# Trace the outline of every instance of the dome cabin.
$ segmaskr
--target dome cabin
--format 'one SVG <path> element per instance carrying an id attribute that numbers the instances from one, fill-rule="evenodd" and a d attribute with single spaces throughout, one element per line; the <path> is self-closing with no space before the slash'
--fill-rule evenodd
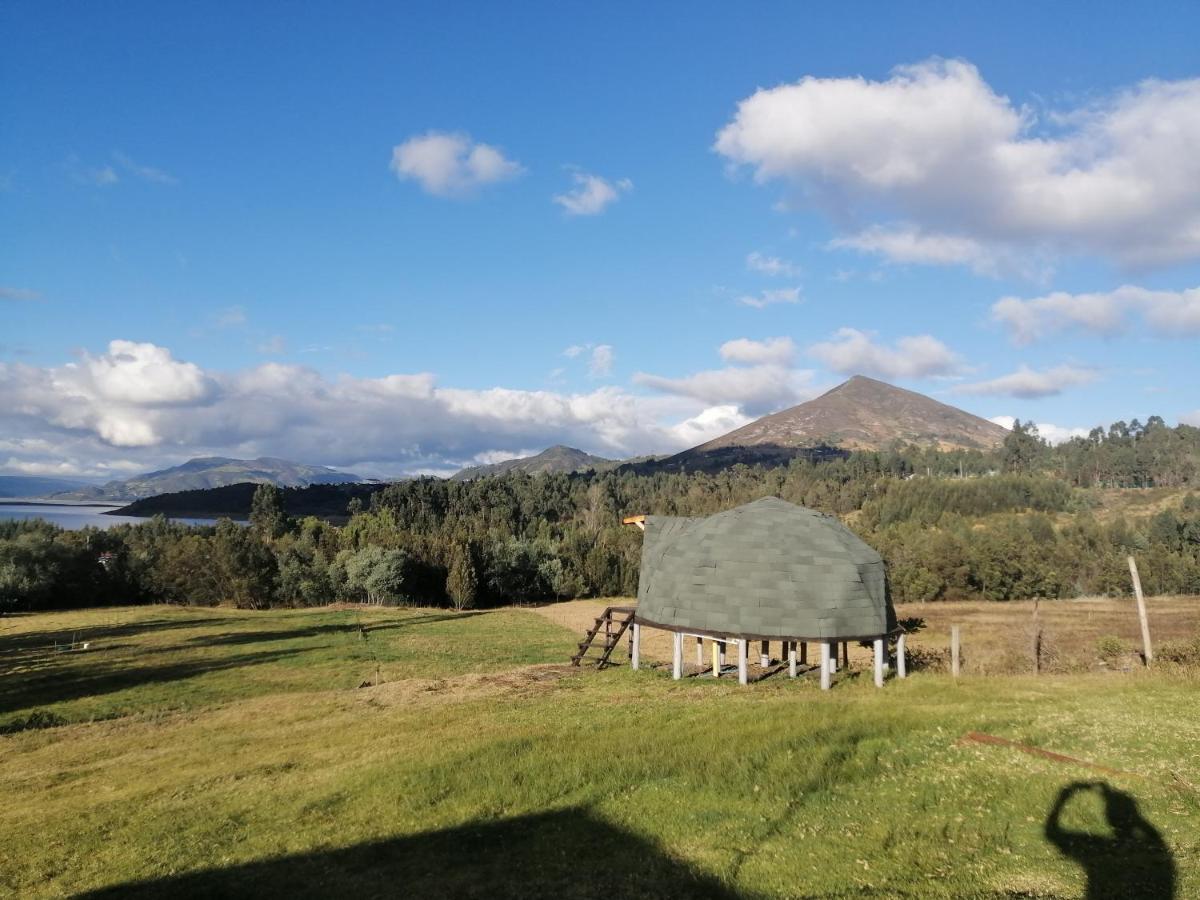
<path id="1" fill-rule="evenodd" d="M 821 687 L 827 690 L 838 665 L 837 644 L 848 654 L 848 641 L 873 641 L 876 685 L 882 686 L 887 664 L 885 656 L 889 634 L 897 633 L 897 674 L 905 675 L 903 634 L 898 632 L 881 556 L 834 517 L 769 497 L 708 517 L 635 516 L 623 520 L 644 530 L 637 608 L 632 618 L 632 665 L 638 669 L 642 626 L 673 632 L 673 676 L 682 678 L 684 640 L 695 640 L 698 668 L 704 669 L 704 640 L 712 642 L 712 675 L 721 676 L 727 644 L 737 648 L 739 682 L 748 683 L 748 644 L 761 641 L 760 665 L 770 666 L 770 643 L 778 641 L 792 678 L 802 664 L 807 672 L 819 667 Z M 808 666 L 808 643 L 819 645 L 819 664 Z"/>

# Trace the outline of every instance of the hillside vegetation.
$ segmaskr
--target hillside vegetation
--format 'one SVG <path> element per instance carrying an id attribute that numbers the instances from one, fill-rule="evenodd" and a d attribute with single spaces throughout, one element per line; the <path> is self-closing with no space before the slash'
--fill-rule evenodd
<path id="1" fill-rule="evenodd" d="M 880 690 L 851 671 L 825 693 L 808 679 L 772 678 L 742 689 L 732 679 L 690 678 L 676 683 L 662 670 L 585 672 L 562 665 L 578 636 L 528 608 L 462 613 L 428 610 L 244 611 L 138 607 L 0 618 L 0 834 L 0 894 L 15 896 L 353 896 L 758 898 L 769 897 L 1046 897 L 1131 896 L 1200 896 L 1199 713 L 1196 676 L 1179 667 L 1128 675 L 950 677 L 919 671 Z M 1108 771 L 961 740 L 975 730 L 1106 766 Z"/>
<path id="2" fill-rule="evenodd" d="M 513 601 L 636 594 L 642 534 L 619 523 L 628 514 L 706 515 L 769 495 L 843 516 L 888 562 L 896 601 L 999 600 L 1128 594 L 1127 555 L 1139 558 L 1145 590 L 1153 594 L 1200 594 L 1200 497 L 1197 492 L 1200 428 L 1147 425 L 1119 426 L 1052 449 L 1020 425 L 997 452 L 944 452 L 908 447 L 822 462 L 798 460 L 776 468 L 736 466 L 717 474 L 619 471 L 588 474 L 509 475 L 459 482 L 424 479 L 390 485 L 346 501 L 346 525 L 289 514 L 287 494 L 264 485 L 252 492 L 249 529 L 225 522 L 216 527 L 190 528 L 155 519 L 142 526 L 70 533 L 38 523 L 0 523 L 0 600 L 19 610 L 163 600 L 202 606 L 225 602 L 247 607 L 323 605 L 332 601 L 486 607 Z M 348 494 L 345 485 L 305 489 L 334 507 Z M 1122 500 L 1107 512 L 1104 505 L 1145 490 L 1150 504 Z"/>

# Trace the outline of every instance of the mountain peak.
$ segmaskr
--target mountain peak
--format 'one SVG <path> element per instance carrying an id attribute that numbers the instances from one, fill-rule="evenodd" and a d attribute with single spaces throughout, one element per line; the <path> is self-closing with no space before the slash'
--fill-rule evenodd
<path id="1" fill-rule="evenodd" d="M 1007 433 L 1006 429 L 990 421 L 916 392 L 862 375 L 856 375 L 814 399 L 755 421 L 694 449 L 700 451 L 741 446 L 812 447 L 826 445 L 850 449 L 880 450 L 897 440 L 945 449 L 985 449 L 999 444 Z"/>
<path id="2" fill-rule="evenodd" d="M 452 476 L 452 480 L 466 480 L 517 471 L 535 474 L 575 472 L 607 468 L 613 466 L 613 461 L 605 458 L 591 455 L 579 449 L 560 444 L 551 447 L 533 456 L 510 459 L 491 464 L 467 467 Z"/>

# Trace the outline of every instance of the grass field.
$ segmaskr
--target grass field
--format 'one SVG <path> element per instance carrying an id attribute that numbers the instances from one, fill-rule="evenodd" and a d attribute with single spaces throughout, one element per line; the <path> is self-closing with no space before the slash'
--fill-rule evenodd
<path id="1" fill-rule="evenodd" d="M 769 678 L 747 688 L 706 677 L 674 682 L 660 670 L 584 672 L 562 665 L 578 638 L 573 617 L 591 617 L 596 603 L 457 614 L 431 610 L 235 611 L 143 607 L 0 618 L 0 894 L 27 897 L 91 894 L 96 896 L 861 897 L 1200 897 L 1200 676 L 1164 665 L 1157 672 L 949 676 L 925 671 L 879 690 L 851 671 L 824 694 L 808 679 Z M 1027 609 L 947 605 L 927 609 L 928 628 L 912 640 L 937 646 L 947 622 L 960 620 L 975 642 L 1024 627 Z M 1110 772 L 959 739 L 976 730 L 1097 763 Z M 1100 634 L 1125 625 L 1127 608 L 1053 606 L 1053 615 L 1076 615 Z M 1200 602 L 1183 599 L 1151 610 L 1179 634 L 1195 633 Z M 1085 657 L 1090 633 L 1076 639 L 1060 641 Z"/>

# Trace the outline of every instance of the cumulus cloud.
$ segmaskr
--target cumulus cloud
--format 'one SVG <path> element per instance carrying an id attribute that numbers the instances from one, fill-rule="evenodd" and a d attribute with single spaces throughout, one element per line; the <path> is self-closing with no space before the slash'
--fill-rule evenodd
<path id="1" fill-rule="evenodd" d="M 1043 371 L 1036 371 L 1022 364 L 1015 372 L 987 381 L 956 385 L 953 392 L 980 395 L 1000 395 L 1028 399 L 1057 395 L 1068 388 L 1090 384 L 1098 378 L 1096 370 L 1067 365 L 1062 365 Z"/>
<path id="2" fill-rule="evenodd" d="M 814 344 L 808 348 L 808 353 L 833 371 L 843 374 L 866 374 L 890 379 L 909 378 L 921 378 L 954 374 L 962 369 L 962 359 L 942 342 L 928 334 L 902 337 L 891 347 L 875 342 L 873 334 L 849 327 L 839 329 L 831 340 Z"/>
<path id="3" fill-rule="evenodd" d="M 698 414 L 671 427 L 670 432 L 680 446 L 686 448 L 696 446 L 721 436 L 752 421 L 752 418 L 741 413 L 736 405 L 723 405 L 706 408 Z"/>
<path id="4" fill-rule="evenodd" d="M 767 255 L 754 251 L 747 255 L 746 265 L 749 270 L 758 272 L 773 277 L 794 277 L 799 275 L 799 267 L 788 261 L 778 257 Z"/>
<path id="5" fill-rule="evenodd" d="M 79 361 L 49 370 L 25 366 L 0 366 L 0 382 L 13 414 L 39 418 L 53 426 L 73 431 L 91 432 L 107 444 L 118 447 L 154 446 L 164 438 L 158 422 L 169 417 L 171 409 L 205 405 L 216 393 L 216 385 L 196 365 L 175 360 L 167 349 L 148 343 L 113 340 L 106 353 L 95 356 L 84 353 Z"/>
<path id="6" fill-rule="evenodd" d="M 1181 415 L 1180 420 L 1181 423 L 1191 425 L 1196 427 L 1200 427 L 1200 409 Z"/>
<path id="7" fill-rule="evenodd" d="M 728 362 L 754 365 L 771 364 L 790 366 L 795 358 L 795 345 L 790 337 L 777 337 L 758 341 L 744 338 L 727 341 L 719 349 L 721 357 Z"/>
<path id="8" fill-rule="evenodd" d="M 1052 252 L 1093 253 L 1129 265 L 1155 265 L 1200 258 L 1200 119 L 1200 79 L 1173 81 L 1148 80 L 1099 101 L 1049 116 L 1044 128 L 1035 113 L 993 90 L 967 61 L 934 59 L 895 69 L 887 80 L 806 77 L 798 82 L 760 90 L 739 103 L 735 116 L 718 134 L 714 148 L 733 165 L 751 167 L 758 182 L 782 181 L 835 215 L 838 222 L 874 221 L 877 225 L 841 238 L 844 244 L 901 261 L 961 264 L 987 271 L 999 257 L 1033 247 Z"/>
<path id="9" fill-rule="evenodd" d="M 460 132 L 450 133 L 431 130 L 422 135 L 416 136 L 393 148 L 391 168 L 400 180 L 414 180 L 429 194 L 445 197 L 460 197 L 468 195 L 484 185 L 512 179 L 523 173 L 524 169 L 520 164 L 505 157 L 499 148 L 484 143 L 474 142 L 468 134 Z"/>
<path id="10" fill-rule="evenodd" d="M 777 304 L 796 304 L 800 302 L 800 287 L 772 289 L 763 290 L 757 295 L 743 295 L 738 298 L 738 302 L 743 305 L 760 309 Z"/>
<path id="11" fill-rule="evenodd" d="M 633 183 L 628 179 L 620 179 L 614 183 L 600 176 L 575 170 L 571 175 L 574 187 L 566 192 L 553 196 L 552 201 L 562 207 L 568 215 L 583 216 L 597 215 L 619 199 L 621 193 L 632 191 Z"/>
<path id="12" fill-rule="evenodd" d="M 1065 427 L 1050 423 L 1035 423 L 1039 436 L 1046 440 L 1053 445 L 1058 445 L 1076 437 L 1087 437 L 1091 429 L 1080 427 Z M 1003 415 L 990 417 L 991 421 L 1007 429 L 1011 430 L 1017 418 L 1012 416 Z"/>
<path id="13" fill-rule="evenodd" d="M 734 366 L 698 372 L 685 377 L 673 378 L 641 372 L 634 374 L 634 383 L 668 394 L 695 399 L 709 407 L 722 406 L 733 406 L 743 413 L 760 415 L 810 399 L 817 394 L 811 383 L 814 373 L 810 370 L 795 370 L 780 364 L 765 364 L 746 367 Z"/>
<path id="14" fill-rule="evenodd" d="M 1166 337 L 1193 337 L 1200 334 L 1200 287 L 1178 291 L 1155 291 L 1131 285 L 1124 285 L 1111 292 L 1077 293 L 1056 292 L 1035 298 L 1004 297 L 992 305 L 991 318 L 1006 328 L 1016 344 L 1028 344 L 1062 331 L 1077 330 L 1100 335 L 1112 335 L 1125 331 L 1129 326 L 1131 317 L 1138 316 L 1158 335 Z"/>
<path id="15" fill-rule="evenodd" d="M 308 367 L 274 362 L 239 371 L 204 370 L 153 344 L 114 340 L 103 354 L 83 354 L 78 360 L 52 368 L 0 362 L 0 457 L 7 471 L 64 463 L 61 474 L 94 474 L 149 470 L 198 455 L 279 456 L 379 475 L 447 471 L 497 447 L 540 448 L 561 442 L 613 457 L 679 451 L 744 414 L 680 394 L 639 394 L 614 386 L 573 393 L 504 388 L 469 389 L 441 386 L 431 373 L 399 373 L 377 378 L 327 377 Z"/>

